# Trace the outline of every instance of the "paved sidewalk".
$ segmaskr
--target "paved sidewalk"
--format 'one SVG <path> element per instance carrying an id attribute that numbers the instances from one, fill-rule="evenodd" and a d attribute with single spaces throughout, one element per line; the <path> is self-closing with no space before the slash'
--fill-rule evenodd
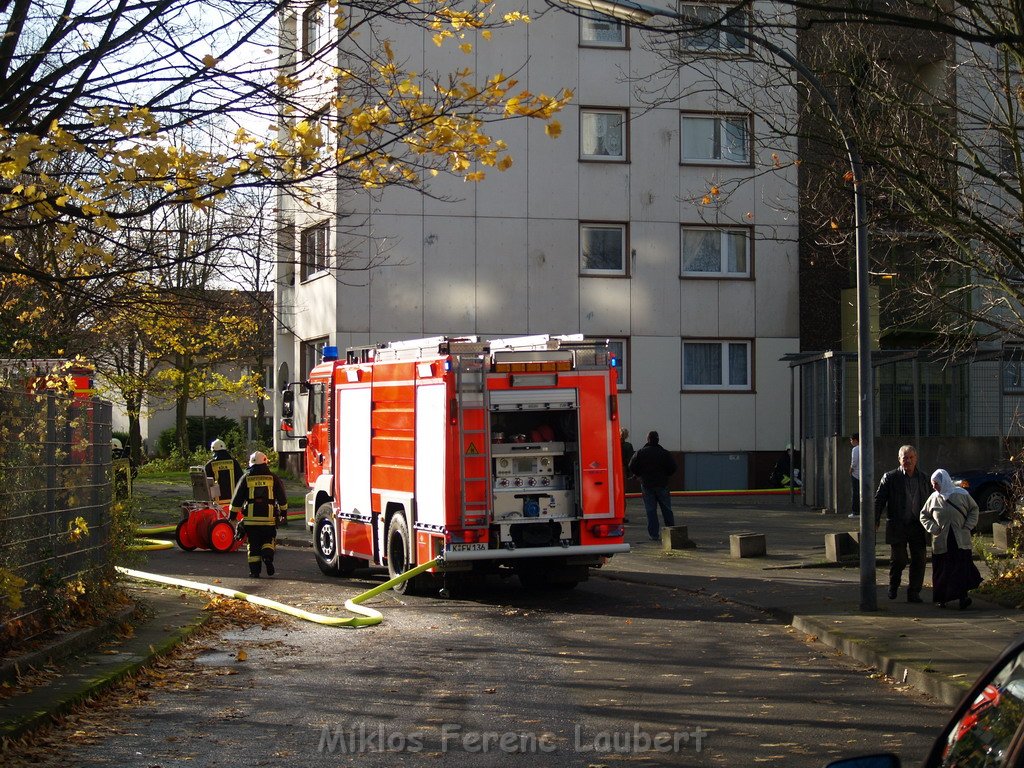
<path id="1" fill-rule="evenodd" d="M 43 669 L 55 663 L 59 668 L 57 672 L 47 675 L 45 681 L 0 699 L 0 740 L 15 739 L 27 732 L 70 710 L 75 704 L 108 687 L 170 650 L 204 623 L 208 615 L 202 609 L 206 601 L 180 592 L 131 584 L 129 588 L 138 605 L 144 609 L 144 615 L 133 622 L 134 631 L 128 635 L 117 634 L 116 627 L 98 627 L 58 637 L 49 647 L 15 659 L 6 659 L 0 666 L 0 679 L 8 683 L 30 667 Z M 130 621 L 130 611 L 114 620 L 114 624 Z"/>
<path id="2" fill-rule="evenodd" d="M 876 572 L 878 610 L 869 612 L 860 609 L 860 567 L 825 564 L 825 534 L 855 530 L 860 521 L 842 515 L 822 514 L 778 497 L 736 497 L 712 501 L 675 498 L 676 524 L 685 525 L 697 548 L 665 552 L 659 543 L 648 541 L 645 516 L 640 501 L 629 500 L 627 539 L 634 547 L 629 557 L 614 557 L 600 573 L 606 577 L 703 591 L 764 610 L 850 656 L 953 705 L 1014 637 L 1024 632 L 1024 612 L 995 605 L 975 597 L 972 607 L 961 612 L 955 605 L 942 610 L 930 602 L 930 564 L 926 574 L 923 604 L 906 603 L 906 571 L 897 600 L 888 600 L 888 545 L 878 545 Z M 730 556 L 729 535 L 742 532 L 758 532 L 766 536 L 767 557 L 739 559 Z"/>
<path id="3" fill-rule="evenodd" d="M 928 602 L 930 574 L 926 575 L 925 603 L 907 604 L 905 586 L 893 602 L 886 597 L 887 564 L 877 566 L 878 610 L 866 613 L 860 609 L 860 569 L 824 563 L 825 534 L 854 529 L 858 521 L 837 515 L 822 515 L 783 497 L 728 497 L 724 498 L 675 498 L 676 522 L 686 527 L 697 548 L 664 552 L 659 542 L 649 542 L 641 503 L 629 500 L 627 538 L 634 551 L 612 558 L 596 577 L 705 592 L 762 610 L 854 658 L 953 705 L 1009 641 L 1024 631 L 1024 612 L 995 606 L 977 598 L 969 610 L 940 609 Z M 66 672 L 25 692 L 0 699 L 0 739 L 18 736 L 165 652 L 203 623 L 202 598 L 183 598 L 178 591 L 131 586 L 152 612 L 130 637 L 116 638 L 99 646 L 93 637 L 93 650 L 76 657 Z M 730 556 L 729 535 L 740 531 L 765 534 L 768 554 L 762 558 L 737 559 Z M 299 519 L 278 533 L 281 544 L 310 546 L 310 537 Z M 83 638 L 66 638 L 50 650 L 74 652 Z M 44 656 L 20 659 L 21 666 L 43 663 Z M 886 558 L 889 549 L 882 544 L 876 554 Z"/>

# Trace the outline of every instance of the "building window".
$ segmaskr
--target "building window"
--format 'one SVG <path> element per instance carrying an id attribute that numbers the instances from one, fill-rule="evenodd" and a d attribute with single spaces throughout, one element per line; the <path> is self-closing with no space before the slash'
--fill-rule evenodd
<path id="1" fill-rule="evenodd" d="M 750 276 L 750 245 L 749 230 L 684 226 L 682 230 L 681 249 L 681 275 L 687 277 L 716 277 L 741 278 Z"/>
<path id="2" fill-rule="evenodd" d="M 296 145 L 295 150 L 299 156 L 299 164 L 301 171 L 319 170 L 324 156 L 324 149 L 330 149 L 334 143 L 329 121 L 329 106 L 324 106 L 296 126 Z M 333 157 L 333 151 L 328 156 Z"/>
<path id="3" fill-rule="evenodd" d="M 617 381 L 617 390 L 621 392 L 629 390 L 629 350 L 627 337 L 588 337 L 586 339 L 601 345 L 607 344 L 607 350 L 616 359 Z"/>
<path id="4" fill-rule="evenodd" d="M 580 149 L 581 159 L 591 160 L 622 161 L 626 160 L 626 119 L 627 113 L 623 110 L 582 109 L 580 115 Z"/>
<path id="5" fill-rule="evenodd" d="M 693 22 L 686 25 L 708 27 L 679 35 L 682 49 L 687 51 L 735 53 L 748 51 L 749 47 L 748 39 L 715 25 L 720 21 L 728 26 L 748 30 L 750 23 L 749 13 L 744 9 L 734 10 L 726 20 L 722 18 L 731 7 L 705 4 L 680 4 L 679 13 Z"/>
<path id="6" fill-rule="evenodd" d="M 595 12 L 581 11 L 580 16 L 580 45 L 585 46 L 622 48 L 626 46 L 626 26 L 605 15 Z"/>
<path id="7" fill-rule="evenodd" d="M 723 117 L 687 114 L 683 113 L 681 119 L 682 163 L 724 163 L 748 165 L 752 162 L 749 134 L 750 116 L 733 116 Z"/>
<path id="8" fill-rule="evenodd" d="M 1002 361 L 1003 371 L 1003 391 L 1007 394 L 1024 394 L 1024 361 L 1011 359 Z M 1019 357 L 1019 353 L 1017 353 L 1014 357 Z"/>
<path id="9" fill-rule="evenodd" d="M 300 243 L 301 271 L 301 278 L 305 280 L 319 273 L 325 272 L 328 268 L 328 254 L 329 222 L 323 222 L 302 231 Z"/>
<path id="10" fill-rule="evenodd" d="M 301 381 L 307 381 L 311 370 L 322 361 L 324 347 L 329 344 L 327 336 L 302 342 L 300 351 L 301 357 Z"/>
<path id="11" fill-rule="evenodd" d="M 327 21 L 328 15 L 326 2 L 321 1 L 311 3 L 302 14 L 302 45 L 304 56 L 308 58 L 314 56 L 325 44 L 327 40 Z"/>
<path id="12" fill-rule="evenodd" d="M 580 224 L 580 272 L 584 275 L 598 275 L 627 276 L 626 244 L 627 238 L 626 224 Z"/>
<path id="13" fill-rule="evenodd" d="M 682 370 L 683 389 L 718 390 L 751 390 L 751 342 L 738 340 L 715 341 L 703 340 L 683 340 Z"/>

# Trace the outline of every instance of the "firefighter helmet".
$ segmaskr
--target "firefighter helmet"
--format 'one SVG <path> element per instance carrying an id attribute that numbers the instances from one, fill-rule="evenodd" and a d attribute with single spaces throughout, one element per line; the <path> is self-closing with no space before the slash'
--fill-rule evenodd
<path id="1" fill-rule="evenodd" d="M 249 466 L 251 467 L 257 465 L 264 465 L 268 464 L 268 458 L 265 453 L 256 450 L 249 458 Z"/>
<path id="2" fill-rule="evenodd" d="M 218 439 L 213 440 L 210 446 L 210 451 L 220 451 L 228 449 L 223 440 Z"/>
<path id="3" fill-rule="evenodd" d="M 123 450 L 123 445 L 121 441 L 117 438 L 111 438 L 111 448 L 115 450 L 119 451 Z"/>

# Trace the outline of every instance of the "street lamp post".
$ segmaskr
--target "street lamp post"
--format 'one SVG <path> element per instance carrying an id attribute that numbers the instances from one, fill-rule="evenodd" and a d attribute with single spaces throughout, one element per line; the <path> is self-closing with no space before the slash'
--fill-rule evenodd
<path id="1" fill-rule="evenodd" d="M 851 167 L 854 203 L 857 312 L 858 393 L 859 397 L 858 410 L 861 467 L 859 493 L 860 501 L 860 606 L 862 610 L 877 610 L 874 510 L 872 494 L 873 480 L 874 417 L 870 354 L 870 313 L 868 283 L 869 268 L 866 201 L 864 195 L 862 161 L 857 147 L 847 129 L 835 98 L 808 67 L 787 50 L 741 25 L 735 25 L 722 21 L 716 27 L 762 48 L 794 69 L 825 103 L 844 145 Z M 614 18 L 632 26 L 644 27 L 654 17 L 672 18 L 696 29 L 708 27 L 704 21 L 671 10 L 657 8 L 631 0 L 549 0 L 581 10 L 595 12 Z"/>

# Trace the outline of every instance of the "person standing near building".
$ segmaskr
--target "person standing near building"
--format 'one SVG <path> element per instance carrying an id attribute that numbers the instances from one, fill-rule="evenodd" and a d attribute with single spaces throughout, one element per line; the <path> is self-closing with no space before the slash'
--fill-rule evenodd
<path id="1" fill-rule="evenodd" d="M 943 609 L 948 601 L 957 600 L 961 610 L 968 608 L 973 602 L 967 592 L 980 586 L 983 578 L 973 560 L 972 533 L 979 520 L 979 508 L 973 498 L 962 488 L 955 486 L 946 470 L 938 469 L 931 476 L 931 482 L 934 492 L 929 498 L 920 513 L 921 524 L 932 537 L 932 569 L 933 601 Z"/>
<path id="2" fill-rule="evenodd" d="M 239 481 L 231 501 L 231 518 L 239 520 L 239 529 L 235 536 L 248 535 L 247 558 L 251 578 L 259 578 L 261 574 L 261 563 L 266 565 L 267 576 L 275 575 L 274 558 L 278 518 L 287 514 L 287 497 L 284 482 L 269 469 L 268 458 L 264 453 L 257 451 L 250 456 L 248 470 Z"/>
<path id="3" fill-rule="evenodd" d="M 896 599 L 904 568 L 909 564 L 907 602 L 920 603 L 926 564 L 927 544 L 926 532 L 920 521 L 920 513 L 931 492 L 929 477 L 919 469 L 917 450 L 911 445 L 904 445 L 899 450 L 899 468 L 885 473 L 882 477 L 874 498 L 876 532 L 880 525 L 882 513 L 886 512 L 886 525 L 885 540 L 890 546 L 891 558 L 888 595 L 889 599 Z"/>
<path id="4" fill-rule="evenodd" d="M 629 471 L 640 478 L 642 495 L 647 517 L 649 537 L 651 541 L 659 541 L 659 526 L 657 511 L 660 506 L 665 527 L 674 526 L 674 517 L 671 505 L 671 498 L 668 488 L 668 480 L 676 471 L 677 465 L 670 453 L 660 445 L 660 439 L 657 430 L 648 433 L 647 443 L 635 453 L 629 464 Z"/>
<path id="5" fill-rule="evenodd" d="M 855 432 L 850 436 L 850 443 L 852 447 L 850 468 L 852 497 L 852 511 L 849 518 L 858 518 L 860 513 L 860 456 L 859 433 Z"/>
<path id="6" fill-rule="evenodd" d="M 628 440 L 629 434 L 629 430 L 623 427 L 620 431 L 620 447 L 622 459 L 622 464 L 624 471 L 628 471 L 629 464 L 635 452 L 633 445 Z"/>
<path id="7" fill-rule="evenodd" d="M 238 461 L 234 459 L 223 440 L 218 438 L 212 441 L 210 449 L 213 453 L 212 457 L 205 465 L 205 473 L 207 477 L 215 480 L 217 497 L 213 500 L 222 503 L 230 501 L 238 480 L 242 477 L 243 471 Z"/>
<path id="8" fill-rule="evenodd" d="M 628 439 L 629 435 L 629 430 L 623 427 L 620 431 L 620 449 L 622 461 L 623 473 L 623 481 L 625 482 L 629 476 L 629 465 L 632 458 L 635 453 L 634 447 Z M 629 518 L 627 514 L 624 518 L 625 523 L 629 523 Z"/>

